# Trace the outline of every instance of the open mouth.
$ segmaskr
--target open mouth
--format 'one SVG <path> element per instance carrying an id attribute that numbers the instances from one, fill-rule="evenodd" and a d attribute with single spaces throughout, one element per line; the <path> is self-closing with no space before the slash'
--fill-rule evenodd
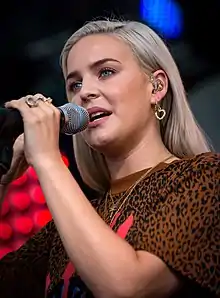
<path id="1" fill-rule="evenodd" d="M 105 111 L 101 111 L 99 112 L 95 112 L 90 114 L 90 122 L 93 122 L 100 119 L 111 115 L 111 112 Z"/>

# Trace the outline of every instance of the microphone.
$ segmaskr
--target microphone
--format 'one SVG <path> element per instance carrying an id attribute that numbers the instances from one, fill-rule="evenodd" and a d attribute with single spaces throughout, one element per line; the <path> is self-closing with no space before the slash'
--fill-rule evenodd
<path id="1" fill-rule="evenodd" d="M 89 118 L 90 120 L 89 114 L 86 109 L 77 105 L 73 103 L 67 103 L 57 108 L 60 112 L 60 132 L 69 135 L 73 135 L 77 133 L 86 129 L 89 123 Z M 4 141 L 5 143 L 14 142 L 18 136 L 24 132 L 24 128 L 23 121 L 22 117 L 19 111 L 15 109 L 5 108 L 0 108 L 0 141 Z"/>

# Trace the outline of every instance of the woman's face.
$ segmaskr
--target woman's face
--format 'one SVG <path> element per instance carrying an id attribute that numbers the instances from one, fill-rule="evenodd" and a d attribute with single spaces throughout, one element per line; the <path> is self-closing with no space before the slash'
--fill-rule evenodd
<path id="1" fill-rule="evenodd" d="M 99 35 L 91 35 L 83 38 L 74 45 L 69 54 L 67 61 L 67 68 L 66 87 L 73 102 L 87 109 L 90 115 L 90 120 L 89 127 L 82 133 L 85 140 L 90 146 L 106 155 L 111 155 L 118 154 L 122 150 L 130 151 L 138 144 L 146 133 L 148 125 L 151 121 L 155 121 L 154 114 L 152 108 L 153 99 L 152 90 L 153 88 L 148 76 L 142 71 L 129 46 L 121 40 L 113 36 L 101 34 Z"/>

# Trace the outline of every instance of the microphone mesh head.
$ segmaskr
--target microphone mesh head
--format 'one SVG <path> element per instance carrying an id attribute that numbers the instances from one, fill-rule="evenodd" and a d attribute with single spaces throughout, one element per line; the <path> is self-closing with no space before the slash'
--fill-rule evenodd
<path id="1" fill-rule="evenodd" d="M 68 103 L 58 108 L 63 114 L 65 118 L 64 124 L 61 128 L 61 133 L 63 133 L 68 135 L 72 135 L 77 133 L 86 129 L 89 123 L 90 119 L 89 114 L 86 109 L 77 105 L 73 103 Z"/>

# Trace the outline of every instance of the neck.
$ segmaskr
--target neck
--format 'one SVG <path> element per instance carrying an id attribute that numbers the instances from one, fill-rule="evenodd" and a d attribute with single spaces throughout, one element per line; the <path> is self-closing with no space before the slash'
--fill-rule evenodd
<path id="1" fill-rule="evenodd" d="M 119 179 L 144 169 L 153 167 L 164 160 L 171 154 L 164 145 L 159 134 L 155 134 L 151 137 L 147 136 L 143 139 L 134 147 L 128 152 L 116 158 L 110 158 L 106 157 L 106 161 L 110 174 L 112 181 Z"/>

